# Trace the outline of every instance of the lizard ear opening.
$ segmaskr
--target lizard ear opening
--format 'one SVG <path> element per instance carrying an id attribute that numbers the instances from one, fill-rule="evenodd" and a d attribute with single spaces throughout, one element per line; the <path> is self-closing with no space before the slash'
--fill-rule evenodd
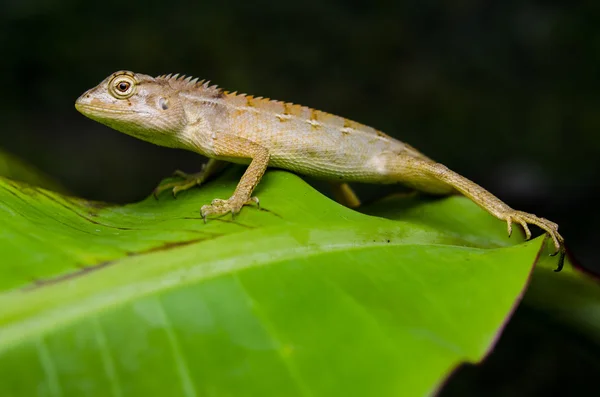
<path id="1" fill-rule="evenodd" d="M 168 100 L 162 97 L 161 97 L 158 102 L 158 103 L 162 110 L 167 110 L 169 107 Z"/>
<path id="2" fill-rule="evenodd" d="M 108 86 L 108 90 L 110 94 L 114 97 L 118 99 L 126 99 L 130 97 L 135 93 L 135 89 L 137 82 L 134 77 L 128 74 L 122 74 L 120 75 L 116 75 L 109 81 Z"/>

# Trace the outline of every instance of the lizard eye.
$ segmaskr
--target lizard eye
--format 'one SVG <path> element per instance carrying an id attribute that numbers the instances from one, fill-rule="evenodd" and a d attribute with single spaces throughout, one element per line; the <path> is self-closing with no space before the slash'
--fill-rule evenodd
<path id="1" fill-rule="evenodd" d="M 125 93 L 129 89 L 130 85 L 130 83 L 128 82 L 122 81 L 124 82 L 120 82 L 117 86 L 117 89 L 122 92 Z"/>
<path id="2" fill-rule="evenodd" d="M 126 99 L 130 97 L 134 94 L 135 81 L 132 76 L 126 75 L 118 75 L 120 76 L 115 76 L 109 84 L 109 91 L 115 98 L 120 99 Z"/>

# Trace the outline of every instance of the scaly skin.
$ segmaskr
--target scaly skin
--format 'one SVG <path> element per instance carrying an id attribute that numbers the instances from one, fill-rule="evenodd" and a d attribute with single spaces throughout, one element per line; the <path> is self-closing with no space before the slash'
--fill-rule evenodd
<path id="1" fill-rule="evenodd" d="M 527 238 L 532 237 L 527 224 L 536 225 L 548 233 L 561 256 L 558 271 L 562 266 L 564 255 L 564 240 L 558 232 L 558 225 L 535 215 L 515 210 L 478 185 L 430 159 L 410 146 L 372 128 L 344 118 L 298 105 L 240 94 L 226 92 L 205 82 L 183 76 L 171 75 L 154 77 L 127 71 L 120 71 L 111 75 L 77 99 L 75 107 L 85 116 L 132 136 L 162 146 L 191 150 L 212 159 L 202 173 L 184 176 L 183 182 L 159 187 L 155 194 L 167 188 L 175 193 L 201 183 L 225 161 L 249 165 L 231 197 L 226 200 L 216 199 L 201 208 L 201 214 L 205 220 L 208 215 L 235 214 L 246 204 L 259 201 L 251 195 L 268 166 L 282 168 L 301 174 L 327 179 L 338 185 L 337 191 L 341 201 L 354 207 L 359 204 L 346 182 L 358 182 L 379 184 L 402 183 L 421 191 L 436 194 L 449 194 L 460 192 L 494 216 L 506 222 L 510 236 L 513 223 L 518 223 L 524 228 Z"/>

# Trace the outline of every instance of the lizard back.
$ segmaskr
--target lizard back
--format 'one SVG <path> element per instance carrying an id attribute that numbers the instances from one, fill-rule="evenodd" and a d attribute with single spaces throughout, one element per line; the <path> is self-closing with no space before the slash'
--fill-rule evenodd
<path id="1" fill-rule="evenodd" d="M 324 178 L 351 181 L 369 180 L 384 167 L 377 166 L 382 159 L 381 153 L 413 152 L 415 156 L 422 156 L 419 152 L 407 145 L 373 128 L 339 116 L 300 105 L 251 96 L 225 93 L 225 101 L 228 111 L 226 128 L 268 148 L 271 154 L 271 165 Z"/>
<path id="2" fill-rule="evenodd" d="M 243 94 L 227 92 L 202 82 L 198 83 L 183 76 L 179 77 L 162 76 L 172 85 L 178 85 L 184 97 L 200 106 L 211 106 L 214 110 L 214 117 L 211 122 L 214 132 L 223 132 L 236 135 L 266 147 L 270 153 L 270 166 L 287 169 L 299 173 L 329 179 L 348 181 L 367 181 L 379 176 L 384 168 L 382 153 L 393 153 L 407 152 L 416 157 L 427 158 L 414 148 L 366 125 L 332 114 L 296 104 Z M 229 159 L 225 160 L 241 163 L 249 163 L 249 159 Z"/>

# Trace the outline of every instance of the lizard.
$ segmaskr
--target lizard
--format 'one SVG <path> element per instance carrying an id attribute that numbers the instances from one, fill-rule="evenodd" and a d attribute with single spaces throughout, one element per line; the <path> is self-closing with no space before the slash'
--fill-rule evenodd
<path id="1" fill-rule="evenodd" d="M 513 209 L 484 188 L 426 156 L 410 145 L 373 128 L 345 118 L 296 104 L 222 90 L 209 82 L 177 74 L 162 75 L 157 77 L 122 70 L 111 74 L 95 87 L 85 92 L 76 100 L 75 107 L 84 116 L 131 136 L 162 146 L 193 151 L 209 158 L 202 170 L 195 174 L 176 173 L 182 180 L 160 186 L 155 190 L 155 195 L 170 188 L 174 194 L 201 184 L 229 162 L 248 165 L 231 197 L 227 199 L 216 199 L 199 210 L 205 222 L 209 215 L 238 214 L 244 205 L 260 202 L 252 193 L 269 166 L 331 181 L 342 204 L 355 208 L 360 202 L 348 186 L 349 182 L 380 184 L 399 183 L 422 192 L 437 195 L 462 194 L 496 218 L 506 222 L 508 235 L 512 234 L 512 224 L 521 224 L 527 240 L 532 237 L 528 225 L 536 225 L 548 234 L 556 249 L 552 255 L 560 254 L 557 272 L 562 269 L 565 255 L 564 240 L 559 233 L 557 224 L 536 215 Z"/>

